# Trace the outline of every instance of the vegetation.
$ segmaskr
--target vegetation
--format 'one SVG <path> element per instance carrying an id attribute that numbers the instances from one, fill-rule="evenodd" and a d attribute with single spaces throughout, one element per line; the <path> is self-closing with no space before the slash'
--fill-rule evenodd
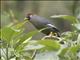
<path id="1" fill-rule="evenodd" d="M 47 39 L 41 40 L 43 39 L 37 40 L 33 40 L 32 37 L 38 33 L 41 33 L 39 32 L 43 30 L 44 29 L 28 32 L 29 33 L 24 33 L 25 29 L 24 24 L 28 22 L 26 19 L 26 21 L 24 20 L 23 22 L 11 23 L 8 25 L 0 29 L 1 36 L 0 37 L 1 40 L 0 41 L 1 59 L 4 60 L 80 60 L 80 24 L 79 20 L 75 17 L 74 16 L 62 15 L 58 15 L 56 16 L 52 16 L 52 18 L 62 18 L 66 20 L 69 20 L 71 23 L 73 29 L 71 30 L 73 31 L 67 31 L 61 34 L 60 40 L 54 39 Z M 59 43 L 62 41 L 65 43 L 63 44 Z"/>

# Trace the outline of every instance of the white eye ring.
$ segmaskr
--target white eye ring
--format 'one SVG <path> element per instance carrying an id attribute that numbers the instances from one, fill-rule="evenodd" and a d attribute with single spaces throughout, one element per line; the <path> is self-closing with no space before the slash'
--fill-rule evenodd
<path id="1" fill-rule="evenodd" d="M 33 15 L 30 15 L 30 19 L 32 16 Z"/>

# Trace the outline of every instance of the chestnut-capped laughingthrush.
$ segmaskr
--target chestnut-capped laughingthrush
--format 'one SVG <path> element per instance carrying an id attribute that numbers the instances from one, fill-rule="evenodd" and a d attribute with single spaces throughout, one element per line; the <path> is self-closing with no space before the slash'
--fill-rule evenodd
<path id="1" fill-rule="evenodd" d="M 60 31 L 57 29 L 59 28 L 57 28 L 51 23 L 54 23 L 49 20 L 43 17 L 33 14 L 29 13 L 31 14 L 27 14 L 26 18 L 38 29 L 40 29 L 47 28 L 43 30 L 42 29 L 42 33 L 47 34 L 45 35 L 49 35 L 52 31 L 53 35 L 57 35 L 55 36 L 60 37 Z"/>

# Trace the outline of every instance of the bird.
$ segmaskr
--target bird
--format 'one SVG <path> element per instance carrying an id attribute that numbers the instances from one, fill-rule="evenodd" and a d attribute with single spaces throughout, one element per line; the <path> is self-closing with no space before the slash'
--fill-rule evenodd
<path id="1" fill-rule="evenodd" d="M 47 35 L 51 35 L 50 34 L 55 36 L 60 37 L 60 32 L 58 28 L 54 25 L 53 26 L 53 21 L 52 23 L 49 19 L 43 18 L 45 17 L 39 16 L 37 15 L 32 13 L 28 13 L 26 17 L 30 23 L 31 22 L 38 30 L 45 28 L 47 28 L 41 31 L 41 32 Z"/>

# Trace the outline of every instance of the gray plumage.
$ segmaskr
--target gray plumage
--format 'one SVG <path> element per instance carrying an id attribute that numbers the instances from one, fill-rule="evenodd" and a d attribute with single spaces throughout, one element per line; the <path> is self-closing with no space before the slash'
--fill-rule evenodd
<path id="1" fill-rule="evenodd" d="M 60 36 L 59 31 L 53 24 L 54 23 L 49 20 L 43 17 L 37 16 L 38 15 L 33 15 L 29 14 L 27 17 L 30 22 L 38 29 L 46 28 L 46 27 L 48 28 L 42 31 L 44 34 L 50 35 L 49 34 L 51 33 L 49 32 L 53 32 L 57 33 L 58 38 Z"/>

